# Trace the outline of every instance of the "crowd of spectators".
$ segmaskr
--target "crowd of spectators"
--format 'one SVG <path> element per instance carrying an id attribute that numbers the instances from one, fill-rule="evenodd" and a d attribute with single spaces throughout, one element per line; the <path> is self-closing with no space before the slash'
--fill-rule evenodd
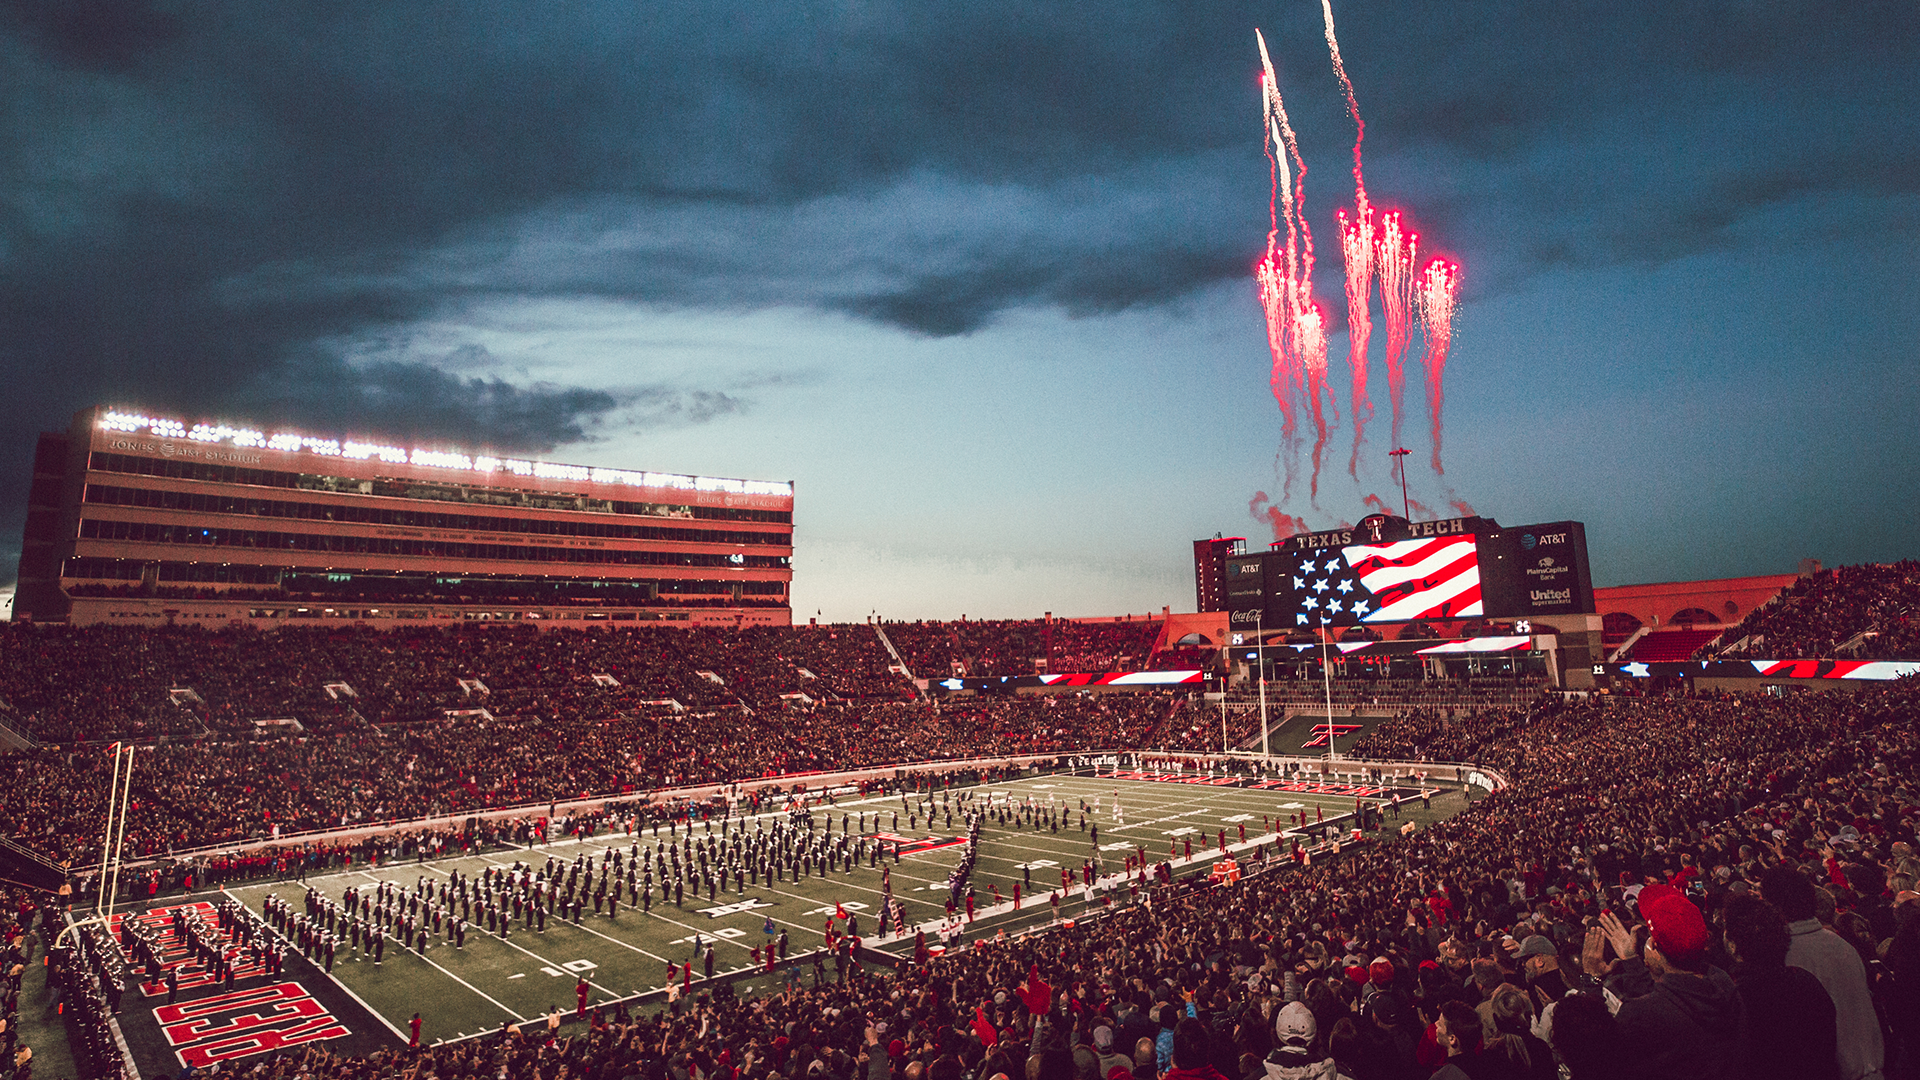
<path id="1" fill-rule="evenodd" d="M 1355 751 L 1376 758 L 1480 761 L 1511 782 L 1450 819 L 1406 835 L 1386 829 L 1334 857 L 1262 868 L 1232 887 L 1178 881 L 1143 891 L 1144 903 L 1017 940 L 996 940 L 763 998 L 696 995 L 684 1010 L 608 1008 L 562 1038 L 524 1030 L 427 1050 L 351 1059 L 304 1050 L 261 1064 L 257 1075 L 320 1080 L 469 1077 L 688 1080 L 1019 1080 L 1203 1079 L 1332 1075 L 1378 1080 L 1430 1075 L 1616 1077 L 1920 1077 L 1920 686 L 1905 682 L 1855 693 L 1544 700 L 1513 708 L 1411 711 L 1378 727 Z M 749 673 L 736 655 L 696 708 L 579 709 L 573 656 L 543 635 L 500 635 L 526 644 L 523 656 L 490 658 L 488 694 L 518 694 L 518 711 L 466 724 L 390 724 L 299 739 L 165 743 L 142 756 L 128 842 L 144 854 L 285 830 L 447 813 L 582 794 L 959 756 L 1137 746 L 1210 748 L 1206 707 L 1171 695 L 944 701 L 797 701 L 775 691 L 885 662 L 879 646 L 833 638 L 761 650 Z M 0 757 L 0 806 L 17 836 L 56 857 L 87 858 L 105 787 L 105 755 L 69 748 Z M 392 643 L 388 683 L 365 691 L 404 701 L 407 675 L 463 660 L 453 642 Z M 682 647 L 674 661 L 730 657 L 721 641 Z M 650 660 L 628 657 L 620 683 Z M 8 696 L 32 686 L 3 674 Z M 611 645 L 592 664 L 620 661 Z"/>
<path id="2" fill-rule="evenodd" d="M 169 741 L 138 751 L 126 844 L 139 857 L 317 830 L 707 783 L 774 778 L 898 763 L 1129 745 L 1217 748 L 1217 725 L 1189 744 L 1179 737 L 1197 706 L 1171 694 L 1137 693 L 1094 697 L 984 698 L 957 702 L 791 703 L 768 709 L 644 707 L 625 712 L 581 711 L 537 695 L 522 699 L 528 710 L 511 716 L 470 716 L 432 725 L 398 725 L 293 738 Z M 84 863 L 97 857 L 98 827 L 110 786 L 111 757 L 96 747 L 66 747 L 0 755 L 0 812 L 13 836 L 51 857 Z"/>
<path id="3" fill-rule="evenodd" d="M 252 733 L 261 721 L 291 719 L 315 733 L 442 719 L 448 709 L 482 708 L 499 716 L 537 708 L 607 717 L 653 701 L 675 701 L 686 707 L 768 707 L 799 698 L 856 702 L 902 701 L 914 697 L 912 685 L 889 668 L 891 661 L 872 630 L 864 626 L 557 630 L 518 627 L 403 630 L 289 628 L 269 633 L 248 629 L 65 627 L 0 624 L 0 719 L 48 743 Z"/>
<path id="4" fill-rule="evenodd" d="M 756 998 L 697 992 L 679 1008 L 610 1006 L 559 1032 L 513 1028 L 480 1040 L 354 1059 L 303 1050 L 262 1066 L 260 1075 L 330 1080 L 401 1076 L 886 1080 L 1260 1079 L 1305 1076 L 1379 1080 L 1426 1076 L 1575 1077 L 1905 1077 L 1915 1075 L 1920 969 L 1919 816 L 1920 688 L 1898 685 L 1857 695 L 1609 699 L 1461 718 L 1442 732 L 1449 754 L 1489 762 L 1514 781 L 1456 816 L 1406 837 L 1392 831 L 1305 865 L 1286 859 L 1233 885 L 1169 882 L 1097 918 L 1012 940 L 987 937 L 929 960 L 925 955 Z M 1418 716 L 1381 732 L 1383 748 L 1434 739 Z"/>
<path id="5" fill-rule="evenodd" d="M 22 1041 L 19 1014 L 28 971 L 40 959 L 41 927 L 54 927 L 58 917 L 54 898 L 17 886 L 0 886 L 0 1071 L 9 1075 L 11 1080 L 31 1080 L 33 1072 L 33 1050 Z M 53 930 L 44 931 L 45 939 L 52 940 Z"/>
<path id="6" fill-rule="evenodd" d="M 1920 659 L 1920 561 L 1910 559 L 1892 563 L 1844 566 L 1804 576 L 1766 605 L 1760 606 L 1695 655 L 1701 658 L 1721 654 L 1781 660 L 1843 657 L 1855 659 Z"/>
<path id="7" fill-rule="evenodd" d="M 1039 672 L 1063 673 L 1169 669 L 1198 658 L 1200 668 L 1217 663 L 1217 649 L 1189 650 L 1163 657 L 1155 648 L 1165 623 L 1160 620 L 1145 617 L 1117 619 L 983 620 L 948 622 L 883 623 L 885 632 L 916 677 L 927 678 L 1029 675 Z"/>

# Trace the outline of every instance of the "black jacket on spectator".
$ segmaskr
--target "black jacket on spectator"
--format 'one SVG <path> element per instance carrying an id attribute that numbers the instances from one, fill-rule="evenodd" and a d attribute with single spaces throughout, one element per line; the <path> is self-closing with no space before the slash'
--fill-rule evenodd
<path id="1" fill-rule="evenodd" d="M 1836 1012 L 1832 999 L 1815 976 L 1801 968 L 1785 966 L 1770 970 L 1754 965 L 1736 965 L 1732 976 L 1745 1010 L 1748 1038 L 1744 1076 L 1749 1080 L 1838 1080 Z"/>
<path id="2" fill-rule="evenodd" d="M 1629 1070 L 1653 1080 L 1740 1080 L 1744 1023 L 1742 1000 L 1729 974 L 1714 966 L 1703 975 L 1675 971 L 1656 981 L 1641 960 L 1630 957 L 1608 981 L 1608 989 L 1624 1000 L 1616 1015 Z"/>

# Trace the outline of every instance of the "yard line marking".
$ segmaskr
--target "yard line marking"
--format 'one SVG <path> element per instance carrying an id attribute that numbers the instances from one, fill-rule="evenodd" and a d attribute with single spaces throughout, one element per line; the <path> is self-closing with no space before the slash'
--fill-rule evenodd
<path id="1" fill-rule="evenodd" d="M 594 930 L 581 924 L 575 924 L 557 916 L 552 916 L 549 920 L 557 925 L 584 931 L 640 954 L 665 963 L 666 958 L 640 947 Z M 482 936 L 493 937 L 491 933 Z M 449 871 L 439 871 L 450 875 Z"/>
<path id="2" fill-rule="evenodd" d="M 398 1038 L 403 1039 L 410 1038 L 381 1012 L 375 1009 L 364 999 L 331 972 L 305 958 L 292 939 L 283 934 L 269 923 L 262 919 L 262 925 L 266 931 L 286 943 L 294 955 L 299 955 L 320 975 L 330 981 L 354 1000 L 370 1015 L 374 1016 Z M 476 988 L 441 968 L 441 970 L 478 995 L 518 1018 L 518 1015 Z"/>
<path id="3" fill-rule="evenodd" d="M 547 966 L 555 966 L 555 962 L 539 955 L 521 946 L 509 939 L 497 939 L 499 943 L 519 951 Z M 614 991 L 591 980 L 586 980 L 590 986 L 603 992 L 617 997 L 621 996 Z M 492 935 L 487 935 L 487 937 L 492 937 Z M 451 972 L 447 973 L 451 976 Z M 446 969 L 442 968 L 443 972 Z M 432 963 L 432 961 L 427 962 Z"/>

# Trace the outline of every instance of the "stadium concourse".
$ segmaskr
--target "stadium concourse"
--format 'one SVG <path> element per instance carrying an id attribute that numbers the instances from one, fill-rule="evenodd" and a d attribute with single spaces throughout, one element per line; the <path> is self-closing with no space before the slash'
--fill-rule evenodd
<path id="1" fill-rule="evenodd" d="M 79 1075 L 115 1075 L 127 1053 L 145 1076 L 216 1061 L 261 1077 L 942 1078 L 1037 1075 L 1130 1076 L 1425 1076 L 1448 1063 L 1479 1076 L 1913 1076 L 1920 1073 L 1919 694 L 1909 680 L 1837 692 L 1549 695 L 1536 686 L 1437 688 L 1349 682 L 1335 691 L 1382 713 L 1347 736 L 1331 777 L 1305 759 L 1292 771 L 1219 758 L 1222 712 L 1174 692 L 924 701 L 897 667 L 1030 674 L 1032 624 L 922 626 L 593 633 L 123 630 L 10 626 L 0 637 L 9 831 L 28 847 L 81 868 L 98 861 L 110 739 L 138 739 L 120 922 L 67 937 L 45 968 L 33 964 L 61 919 L 93 910 L 96 881 L 82 872 L 72 899 L 8 889 L 7 1050 L 36 1045 L 54 1003 Z M 1896 646 L 1912 630 L 1909 565 L 1834 573 L 1760 612 L 1766 639 L 1828 652 Z M 1091 658 L 1153 667 L 1151 630 L 1121 623 L 1072 648 Z M 955 870 L 966 863 L 976 912 L 938 952 Z M 1107 845 L 1094 893 L 1055 891 Z M 877 925 L 882 896 L 901 899 L 910 934 Z M 1230 746 L 1253 734 L 1246 709 L 1228 712 Z M 50 1051 L 23 1071 L 67 1072 Z M 820 804 L 826 772 L 853 774 Z M 687 894 L 661 895 L 676 866 Z"/>

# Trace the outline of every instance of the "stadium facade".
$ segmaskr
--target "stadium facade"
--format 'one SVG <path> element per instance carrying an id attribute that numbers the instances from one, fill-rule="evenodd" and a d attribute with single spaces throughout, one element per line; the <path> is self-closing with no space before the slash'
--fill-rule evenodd
<path id="1" fill-rule="evenodd" d="M 222 423 L 195 423 L 102 405 L 76 414 L 67 432 L 42 433 L 35 454 L 13 618 L 77 624 L 301 625 L 305 620 L 390 626 L 450 621 L 523 622 L 562 626 L 661 621 L 690 625 L 790 625 L 793 486 L 791 482 L 730 479 L 556 464 L 506 456 L 402 447 Z"/>

